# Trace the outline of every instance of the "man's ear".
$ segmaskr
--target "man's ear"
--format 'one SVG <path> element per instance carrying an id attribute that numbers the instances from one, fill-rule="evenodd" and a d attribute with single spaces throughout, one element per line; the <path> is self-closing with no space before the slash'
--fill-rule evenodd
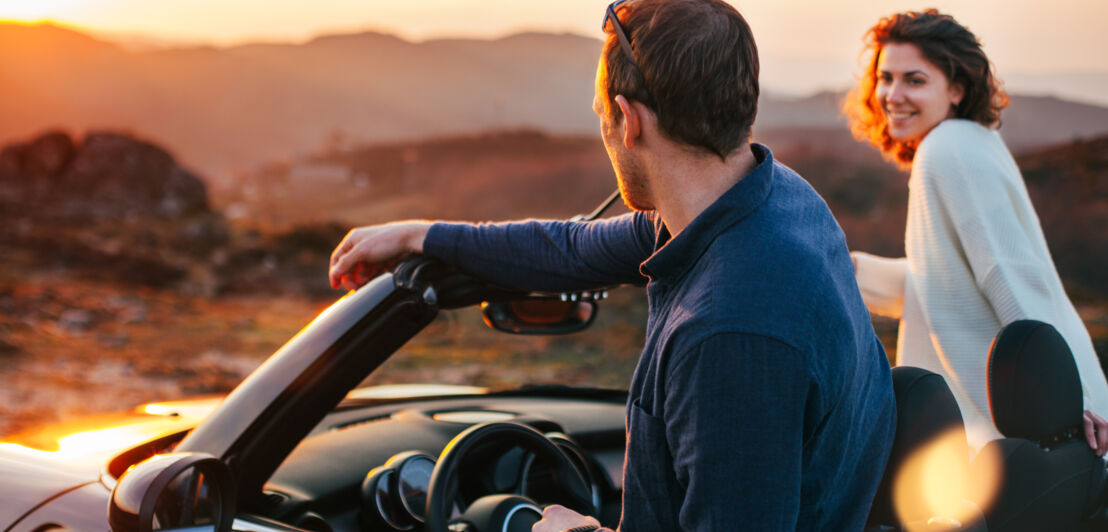
<path id="1" fill-rule="evenodd" d="M 641 134 L 642 118 L 639 114 L 638 110 L 622 95 L 615 96 L 615 103 L 620 107 L 624 120 L 624 137 L 623 141 L 627 149 L 631 149 Z"/>

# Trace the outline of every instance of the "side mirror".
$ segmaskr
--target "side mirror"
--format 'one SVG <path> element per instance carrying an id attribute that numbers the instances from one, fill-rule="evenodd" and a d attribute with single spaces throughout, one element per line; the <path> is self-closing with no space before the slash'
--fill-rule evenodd
<path id="1" fill-rule="evenodd" d="M 594 321 L 597 311 L 596 300 L 602 298 L 605 294 L 580 293 L 582 294 L 564 294 L 560 296 L 533 296 L 522 299 L 500 302 L 482 302 L 482 310 L 485 323 L 490 327 L 501 331 L 516 334 L 565 334 L 579 331 L 588 327 Z"/>
<path id="2" fill-rule="evenodd" d="M 111 532 L 152 532 L 156 530 L 202 530 L 216 532 L 231 532 L 235 513 L 235 490 L 230 470 L 225 463 L 209 455 L 198 453 L 176 453 L 154 456 L 129 468 L 120 478 L 112 493 L 108 515 Z"/>

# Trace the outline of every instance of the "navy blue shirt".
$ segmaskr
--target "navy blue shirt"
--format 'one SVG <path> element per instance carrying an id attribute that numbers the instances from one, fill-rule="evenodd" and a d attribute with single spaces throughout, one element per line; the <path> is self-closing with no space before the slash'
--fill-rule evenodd
<path id="1" fill-rule="evenodd" d="M 505 224 L 434 224 L 424 243 L 424 253 L 447 260 L 468 272 L 526 289 L 558 291 L 648 281 L 649 315 L 645 346 L 629 387 L 621 531 L 726 530 L 861 530 L 885 465 L 895 429 L 895 407 L 888 364 L 856 285 L 844 236 L 823 200 L 800 176 L 774 160 L 768 148 L 752 144 L 759 165 L 673 238 L 652 213 L 636 213 L 594 222 L 529 221 Z"/>

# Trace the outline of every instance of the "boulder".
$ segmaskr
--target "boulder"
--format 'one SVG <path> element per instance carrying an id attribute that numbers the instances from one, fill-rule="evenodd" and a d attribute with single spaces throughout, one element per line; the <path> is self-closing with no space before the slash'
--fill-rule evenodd
<path id="1" fill-rule="evenodd" d="M 78 223 L 105 219 L 155 217 L 171 219 L 210 212 L 206 187 L 202 180 L 179 165 L 167 151 L 155 145 L 123 134 L 108 132 L 90 132 L 80 144 L 76 142 L 65 132 L 51 131 L 26 142 L 12 144 L 0 150 L 0 201 L 20 213 L 32 212 L 51 220 Z"/>
<path id="2" fill-rule="evenodd" d="M 200 179 L 178 165 L 168 152 L 152 144 L 119 134 L 103 132 L 93 132 L 88 135 L 67 170 L 57 181 L 67 199 L 65 213 L 73 216 L 88 215 L 98 218 L 118 216 L 129 217 L 154 216 L 172 218 L 209 211 L 206 187 Z"/>
<path id="3" fill-rule="evenodd" d="M 28 142 L 9 145 L 0 151 L 0 196 L 11 200 L 22 199 L 32 201 L 48 196 L 56 186 L 57 178 L 72 161 L 76 153 L 75 143 L 67 133 L 60 131 L 50 131 Z"/>
<path id="4" fill-rule="evenodd" d="M 155 287 L 176 288 L 191 283 L 191 273 L 205 263 L 212 252 L 228 243 L 231 233 L 221 213 L 210 210 L 205 182 L 179 165 L 167 151 L 151 143 L 122 134 L 107 132 L 91 132 L 80 142 L 75 142 L 67 133 L 55 131 L 0 149 L 0 223 L 11 230 L 0 233 L 0 256 L 23 257 L 25 266 L 62 275 L 76 274 L 87 278 Z M 66 324 L 80 322 L 72 318 Z"/>

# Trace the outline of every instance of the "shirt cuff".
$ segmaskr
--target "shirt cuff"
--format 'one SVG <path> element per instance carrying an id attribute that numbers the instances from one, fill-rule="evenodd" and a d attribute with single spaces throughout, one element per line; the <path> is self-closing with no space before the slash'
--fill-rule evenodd
<path id="1" fill-rule="evenodd" d="M 435 222 L 428 230 L 423 243 L 423 255 L 440 259 L 452 264 L 457 262 L 457 244 L 462 232 L 469 228 L 470 224 Z"/>
<path id="2" fill-rule="evenodd" d="M 864 303 L 872 313 L 893 318 L 901 318 L 907 279 L 907 258 L 892 259 L 876 256 L 868 253 L 856 251 L 850 254 L 856 260 L 855 275 Z"/>

